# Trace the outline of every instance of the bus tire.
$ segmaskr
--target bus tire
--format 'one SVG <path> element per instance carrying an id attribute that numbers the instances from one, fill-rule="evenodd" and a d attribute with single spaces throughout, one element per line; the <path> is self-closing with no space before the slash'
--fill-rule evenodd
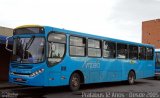
<path id="1" fill-rule="evenodd" d="M 129 85 L 133 85 L 135 82 L 135 76 L 136 78 L 134 71 L 130 71 L 128 75 L 128 83 Z"/>
<path id="2" fill-rule="evenodd" d="M 71 91 L 75 91 L 79 90 L 81 81 L 80 75 L 77 73 L 73 73 L 70 78 L 69 82 L 69 86 Z"/>

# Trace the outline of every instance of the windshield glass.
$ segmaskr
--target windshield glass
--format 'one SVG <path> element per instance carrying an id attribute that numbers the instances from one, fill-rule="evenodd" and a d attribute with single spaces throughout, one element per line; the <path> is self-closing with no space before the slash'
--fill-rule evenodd
<path id="1" fill-rule="evenodd" d="M 42 37 L 34 37 L 34 36 L 30 38 L 15 38 L 14 41 L 13 50 L 13 54 L 12 61 L 16 61 L 20 63 L 39 63 L 43 61 L 44 61 L 44 51 L 45 39 Z"/>

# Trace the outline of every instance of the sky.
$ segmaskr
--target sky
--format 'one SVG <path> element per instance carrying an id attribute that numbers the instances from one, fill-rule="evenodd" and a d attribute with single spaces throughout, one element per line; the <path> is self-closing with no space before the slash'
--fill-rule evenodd
<path id="1" fill-rule="evenodd" d="M 146 21 L 160 18 L 160 0 L 0 0 L 0 26 L 14 28 L 21 25 L 30 24 L 34 24 L 51 26 L 76 31 L 107 37 L 119 39 L 136 42 L 141 42 L 141 35 L 142 31 L 141 29 L 142 25 L 142 21 Z"/>

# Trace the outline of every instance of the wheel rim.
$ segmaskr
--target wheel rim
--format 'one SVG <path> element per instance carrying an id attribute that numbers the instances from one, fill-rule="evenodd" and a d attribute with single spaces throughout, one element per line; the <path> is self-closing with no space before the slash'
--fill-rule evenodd
<path id="1" fill-rule="evenodd" d="M 77 77 L 76 75 L 72 77 L 71 83 L 72 87 L 76 88 L 79 87 L 79 80 L 78 75 Z"/>
<path id="2" fill-rule="evenodd" d="M 134 83 L 134 73 L 131 73 L 129 77 L 129 81 L 131 85 L 132 84 Z"/>

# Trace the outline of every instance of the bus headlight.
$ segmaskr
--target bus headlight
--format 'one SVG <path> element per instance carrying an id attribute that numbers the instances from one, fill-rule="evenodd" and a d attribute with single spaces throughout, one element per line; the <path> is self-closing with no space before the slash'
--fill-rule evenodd
<path id="1" fill-rule="evenodd" d="M 33 77 L 43 72 L 44 70 L 45 69 L 40 69 L 34 72 L 29 75 L 31 77 Z"/>

